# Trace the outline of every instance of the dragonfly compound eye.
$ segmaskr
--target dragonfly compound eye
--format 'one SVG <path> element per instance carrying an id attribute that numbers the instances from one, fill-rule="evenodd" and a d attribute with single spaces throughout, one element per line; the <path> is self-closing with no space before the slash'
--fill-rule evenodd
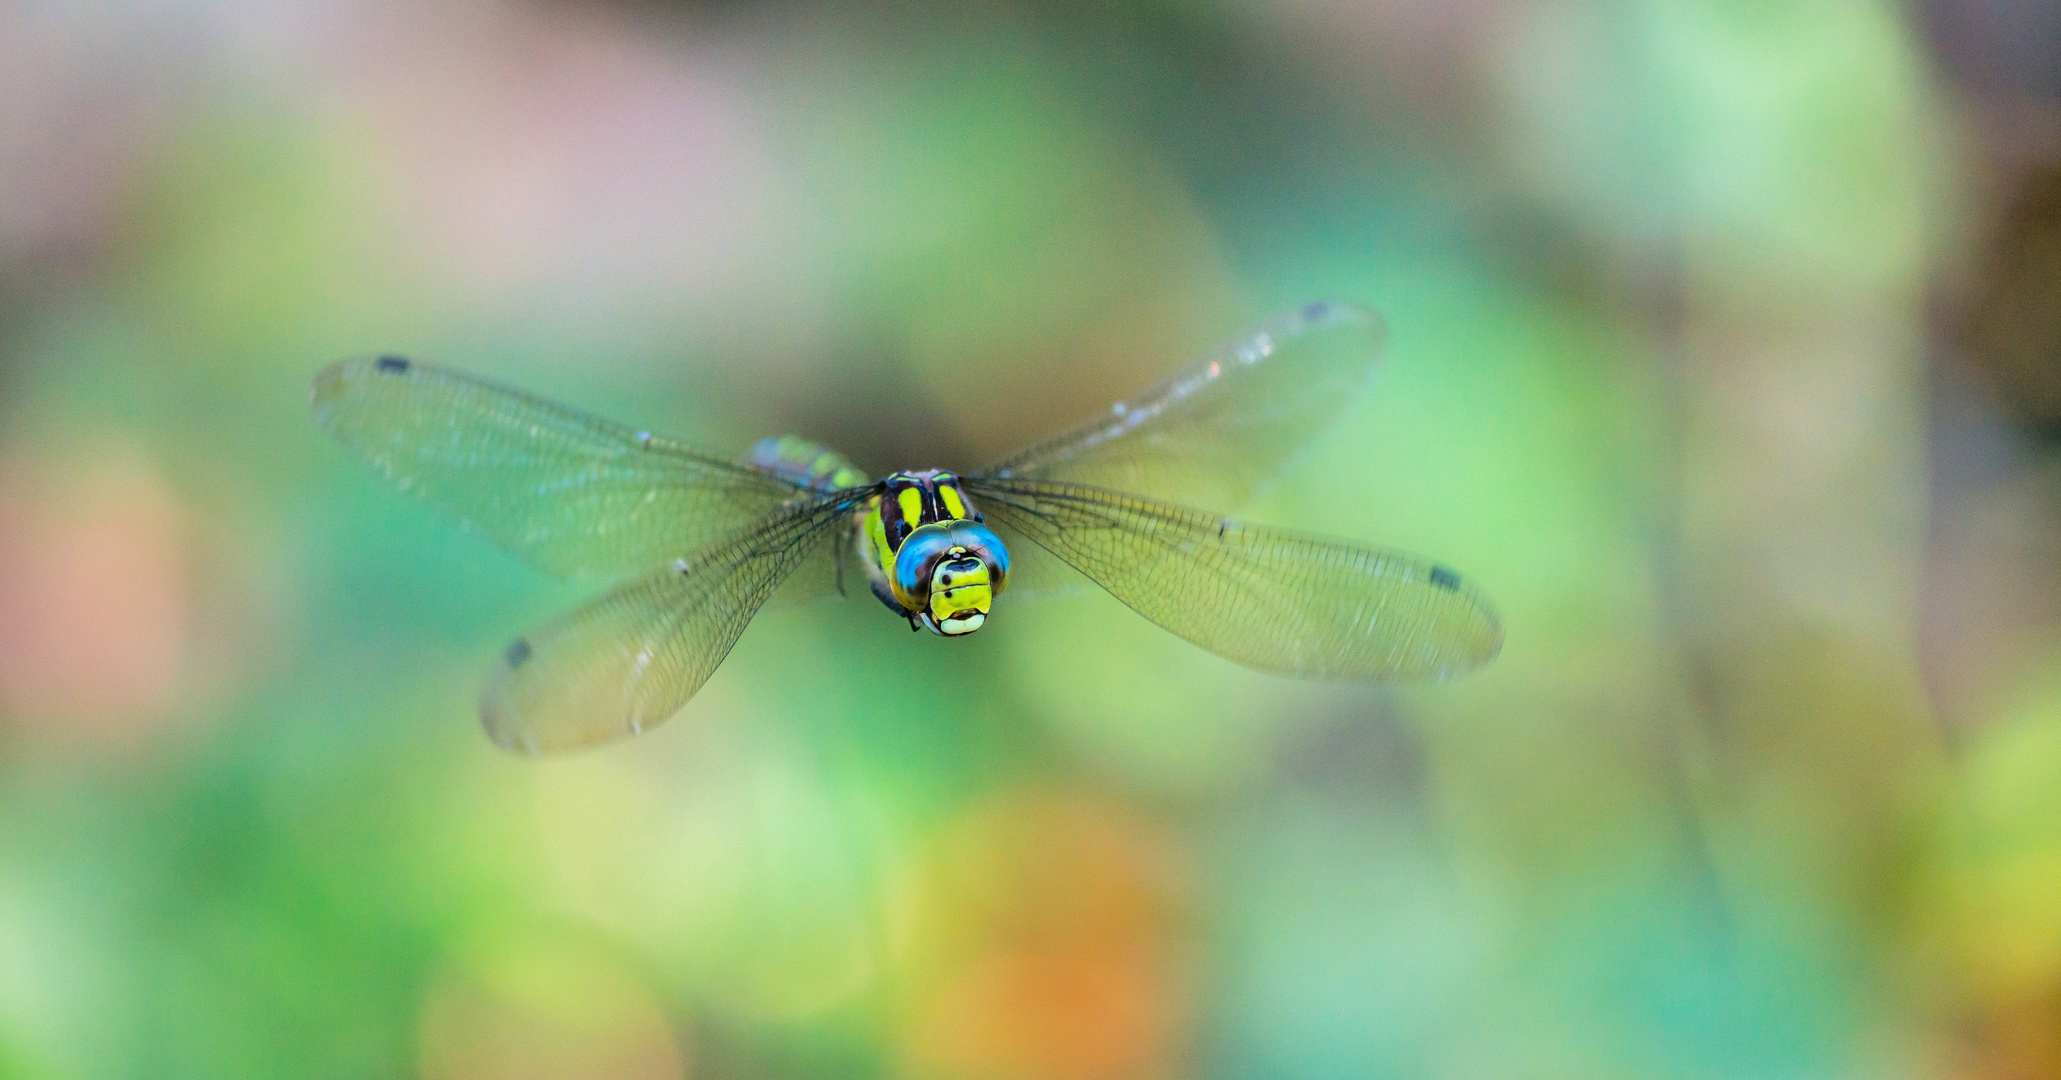
<path id="1" fill-rule="evenodd" d="M 913 531 L 897 552 L 889 586 L 899 604 L 923 615 L 925 624 L 938 633 L 956 635 L 980 628 L 994 596 L 1006 587 L 1009 563 L 1006 549 L 987 527 L 961 519 L 922 526 Z"/>

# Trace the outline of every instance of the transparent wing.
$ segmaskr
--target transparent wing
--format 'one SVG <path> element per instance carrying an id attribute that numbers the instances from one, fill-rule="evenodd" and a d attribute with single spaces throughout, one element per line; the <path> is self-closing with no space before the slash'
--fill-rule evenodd
<path id="1" fill-rule="evenodd" d="M 989 516 L 986 522 L 1005 544 L 1011 564 L 1006 592 L 1007 602 L 1012 605 L 1019 602 L 1067 597 L 1081 594 L 1098 587 L 1077 569 L 1016 529 L 1001 516 Z"/>
<path id="2" fill-rule="evenodd" d="M 640 571 L 706 546 L 793 500 L 814 494 L 761 472 L 468 375 L 393 357 L 344 360 L 323 370 L 313 383 L 313 406 L 318 423 L 400 488 L 554 575 L 573 576 Z"/>
<path id="3" fill-rule="evenodd" d="M 1071 565 L 1150 621 L 1218 655 L 1260 670 L 1289 675 L 1378 679 L 1441 679 L 1480 665 L 1499 653 L 1502 637 L 1499 617 L 1488 600 L 1446 567 L 1412 555 L 1234 522 L 1227 518 L 1113 491 L 1072 484 L 970 477 L 962 481 L 979 497 L 990 520 L 998 520 Z"/>
<path id="4" fill-rule="evenodd" d="M 535 754 L 577 749 L 637 733 L 671 718 L 698 690 L 727 655 L 753 617 L 792 572 L 845 532 L 852 503 L 846 494 L 832 493 L 806 505 L 788 508 L 737 535 L 651 573 L 630 580 L 517 640 L 508 648 L 482 696 L 481 713 L 488 736 L 505 748 Z"/>
<path id="5" fill-rule="evenodd" d="M 870 586 L 863 565 L 859 562 L 848 518 L 847 526 L 835 529 L 835 535 L 813 549 L 768 599 L 766 609 L 778 610 L 807 606 L 827 600 L 860 596 L 871 600 Z"/>
<path id="6" fill-rule="evenodd" d="M 1333 302 L 1318 302 L 1277 317 L 1247 337 L 1223 347 L 1138 398 L 1112 406 L 1109 413 L 981 469 L 977 475 L 1083 484 L 1116 490 L 1145 491 L 1181 504 L 1233 509 L 1245 503 L 1347 407 L 1375 372 L 1387 334 L 1380 318 L 1370 310 Z"/>

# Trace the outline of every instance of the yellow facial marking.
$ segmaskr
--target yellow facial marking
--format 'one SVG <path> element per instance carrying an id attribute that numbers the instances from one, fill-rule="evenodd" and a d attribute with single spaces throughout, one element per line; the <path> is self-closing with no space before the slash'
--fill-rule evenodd
<path id="1" fill-rule="evenodd" d="M 960 636 L 979 630 L 984 623 L 985 612 L 974 612 L 969 614 L 962 612 L 961 617 L 942 623 L 936 623 L 934 619 L 930 620 L 936 627 L 938 632 L 945 636 Z"/>
<path id="2" fill-rule="evenodd" d="M 975 610 L 984 612 L 992 606 L 992 592 L 987 584 L 978 584 L 959 587 L 932 594 L 930 609 L 933 617 L 941 621 L 956 611 Z"/>
<path id="3" fill-rule="evenodd" d="M 954 484 L 943 483 L 938 485 L 938 489 L 950 518 L 958 519 L 967 517 L 964 504 Z"/>
<path id="4" fill-rule="evenodd" d="M 969 610 L 987 611 L 993 600 L 988 569 L 985 563 L 975 560 L 968 566 L 950 559 L 940 562 L 934 573 L 929 606 L 933 618 L 941 622 L 955 612 Z M 963 558 L 964 549 L 956 549 Z"/>

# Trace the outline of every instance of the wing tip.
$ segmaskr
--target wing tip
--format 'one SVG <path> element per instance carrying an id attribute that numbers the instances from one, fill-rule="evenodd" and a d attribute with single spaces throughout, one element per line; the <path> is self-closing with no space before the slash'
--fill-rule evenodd
<path id="1" fill-rule="evenodd" d="M 1292 340 L 1301 340 L 1322 354 L 1335 357 L 1328 364 L 1369 378 L 1378 367 L 1389 343 L 1389 328 L 1383 317 L 1375 308 L 1349 301 L 1325 298 L 1312 300 L 1277 316 L 1258 331 L 1257 337 L 1263 344 L 1270 338 L 1275 345 Z"/>
<path id="2" fill-rule="evenodd" d="M 1468 674 L 1485 667 L 1500 657 L 1504 644 L 1504 631 L 1500 621 L 1495 619 L 1492 611 L 1489 636 L 1480 649 L 1474 655 L 1467 657 L 1454 674 Z"/>
<path id="3" fill-rule="evenodd" d="M 333 361 L 317 371 L 310 383 L 310 404 L 318 423 L 327 428 L 332 426 L 337 414 L 337 407 L 352 383 L 362 378 L 383 375 L 406 375 L 418 369 L 416 362 L 400 354 L 384 353 L 372 356 L 349 357 Z"/>
<path id="4" fill-rule="evenodd" d="M 480 712 L 481 726 L 489 741 L 501 750 L 524 757 L 540 758 L 588 748 L 596 743 L 585 741 L 565 743 L 547 742 L 540 740 L 534 728 L 524 725 L 519 716 L 505 707 L 505 703 L 495 704 L 483 700 Z"/>
<path id="5" fill-rule="evenodd" d="M 1485 666 L 1497 659 L 1500 655 L 1505 641 L 1505 629 L 1499 610 L 1484 594 L 1470 585 L 1463 594 L 1473 606 L 1476 613 L 1485 624 L 1486 633 L 1481 645 L 1456 673 L 1466 673 Z M 1456 574 L 1454 585 L 1445 587 L 1457 589 L 1458 580 Z M 1434 580 L 1438 570 L 1445 568 L 1439 567 L 1434 569 Z"/>
<path id="6" fill-rule="evenodd" d="M 1367 329 L 1381 337 L 1386 335 L 1386 321 L 1377 309 L 1361 303 L 1331 298 L 1318 298 L 1305 303 L 1294 311 L 1292 318 L 1302 329 L 1316 329 L 1336 325 L 1356 325 Z"/>
<path id="7" fill-rule="evenodd" d="M 542 751 L 533 734 L 525 730 L 518 717 L 509 707 L 500 687 L 510 669 L 504 663 L 496 672 L 482 692 L 479 704 L 479 715 L 482 729 L 490 741 L 503 750 L 529 757 L 539 757 Z"/>
<path id="8" fill-rule="evenodd" d="M 1501 654 L 1505 641 L 1505 629 L 1500 613 L 1492 601 L 1469 581 L 1444 565 L 1434 565 L 1428 575 L 1430 584 L 1447 593 L 1462 605 L 1457 619 L 1469 628 L 1457 634 L 1447 648 L 1430 650 L 1444 654 L 1434 665 L 1419 669 L 1415 675 L 1403 675 L 1404 681 L 1419 680 L 1442 683 L 1473 673 L 1495 661 Z"/>
<path id="9" fill-rule="evenodd" d="M 310 406 L 315 414 L 317 421 L 325 427 L 329 426 L 334 398 L 340 393 L 342 385 L 348 378 L 348 370 L 353 361 L 346 359 L 327 364 L 317 372 L 310 383 Z"/>
<path id="10" fill-rule="evenodd" d="M 478 709 L 482 728 L 490 741 L 503 750 L 533 758 L 565 748 L 540 742 L 535 726 L 525 722 L 522 712 L 515 707 L 508 684 L 535 654 L 528 637 L 518 637 L 504 649 L 480 694 Z"/>
<path id="11" fill-rule="evenodd" d="M 514 669 L 505 662 L 497 670 L 482 693 L 479 708 L 481 726 L 489 741 L 501 749 L 524 757 L 537 758 L 563 755 L 602 747 L 645 733 L 660 722 L 632 718 L 621 729 L 558 731 L 554 738 L 540 738 L 540 730 L 551 730 L 555 725 L 528 723 L 510 701 L 504 685 Z"/>

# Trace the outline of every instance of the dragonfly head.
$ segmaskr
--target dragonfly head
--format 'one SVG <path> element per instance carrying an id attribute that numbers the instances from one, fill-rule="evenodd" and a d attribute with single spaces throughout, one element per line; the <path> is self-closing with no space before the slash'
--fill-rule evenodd
<path id="1" fill-rule="evenodd" d="M 922 525 L 911 532 L 896 553 L 890 587 L 902 606 L 919 614 L 925 626 L 938 635 L 959 636 L 981 629 L 994 597 L 1007 586 L 1009 561 L 1006 549 L 994 533 L 981 524 L 963 519 Z"/>

